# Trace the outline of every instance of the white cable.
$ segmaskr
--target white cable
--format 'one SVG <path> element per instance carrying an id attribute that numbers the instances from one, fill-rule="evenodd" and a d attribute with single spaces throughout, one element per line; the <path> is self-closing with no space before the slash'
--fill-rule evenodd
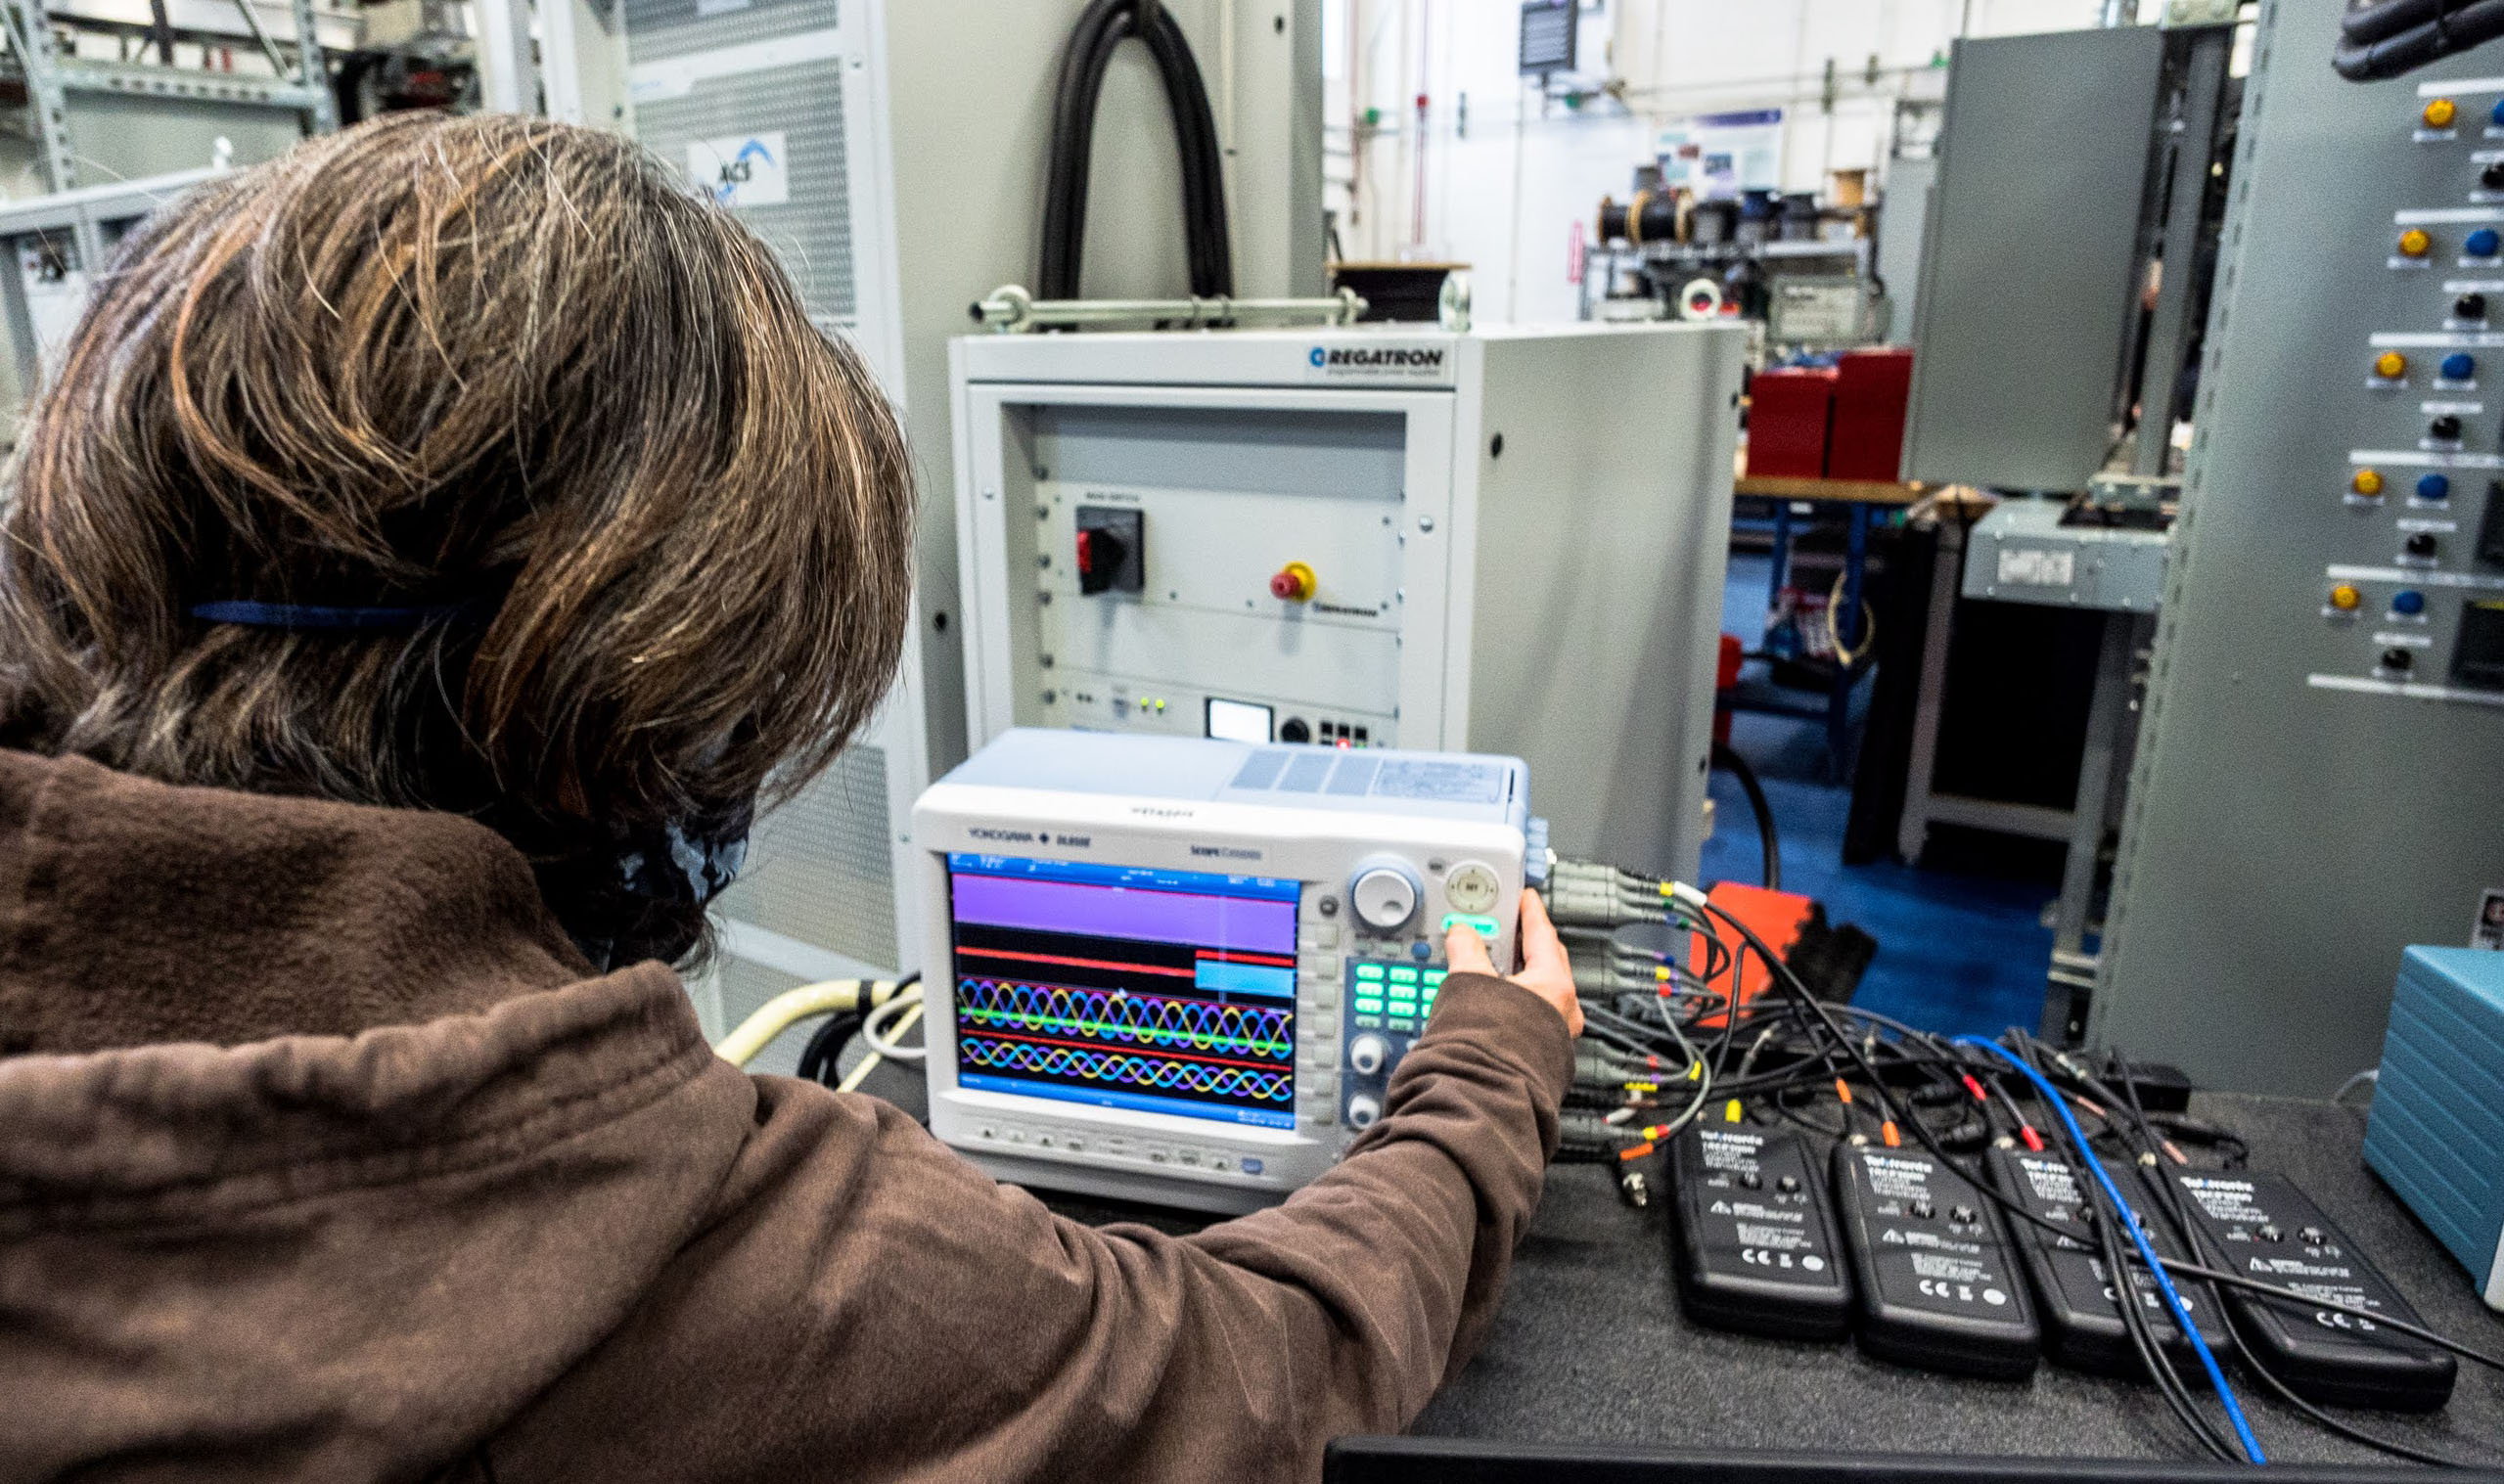
<path id="1" fill-rule="evenodd" d="M 2333 1094 L 2330 1101 L 2335 1103 L 2343 1102 L 2349 1093 L 2360 1086 L 2378 1087 L 2379 1067 L 2358 1072 L 2345 1081 Z"/>
<path id="2" fill-rule="evenodd" d="M 1846 670 L 1874 651 L 1876 624 L 1874 610 L 1865 599 L 1859 605 L 1861 615 L 1866 621 L 1863 644 L 1856 650 L 1844 645 L 1835 611 L 1841 604 L 1846 573 L 1839 571 L 1829 595 L 1825 610 L 1825 626 L 1839 663 Z"/>
<path id="3" fill-rule="evenodd" d="M 927 1057 L 927 1047 L 908 1047 L 895 1044 L 891 1037 L 902 1033 L 906 1025 L 899 1023 L 890 1031 L 886 1028 L 889 1019 L 900 1019 L 905 1007 L 913 1007 L 917 1017 L 923 1001 L 923 989 L 918 985 L 896 995 L 876 1009 L 866 1017 L 858 1034 L 859 1039 L 876 1054 L 888 1059 L 905 1062 L 920 1062 Z"/>
<path id="4" fill-rule="evenodd" d="M 844 1077 L 836 1090 L 841 1093 L 849 1093 L 857 1090 L 873 1069 L 885 1059 L 881 1054 L 873 1052 L 863 1057 L 850 1073 Z M 916 1022 L 923 1012 L 923 1006 L 916 1002 L 899 1020 L 893 1033 L 899 1036 Z"/>

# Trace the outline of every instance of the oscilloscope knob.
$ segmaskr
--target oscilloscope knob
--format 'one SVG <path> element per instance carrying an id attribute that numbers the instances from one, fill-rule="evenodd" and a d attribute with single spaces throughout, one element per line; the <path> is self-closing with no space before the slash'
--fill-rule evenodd
<path id="1" fill-rule="evenodd" d="M 1413 868 L 1395 859 L 1378 859 L 1361 862 L 1350 879 L 1348 897 L 1360 922 L 1378 932 L 1388 934 L 1400 930 L 1415 916 L 1423 896 L 1423 884 Z"/>
<path id="2" fill-rule="evenodd" d="M 1347 1054 L 1349 1068 L 1362 1075 L 1371 1075 L 1381 1070 L 1389 1056 L 1389 1045 L 1381 1037 L 1373 1034 L 1363 1034 L 1349 1042 Z"/>
<path id="3" fill-rule="evenodd" d="M 1379 1119 L 1382 1110 L 1378 1100 L 1370 1096 L 1358 1095 L 1349 1099 L 1345 1111 L 1345 1122 L 1349 1127 L 1359 1130 L 1369 1127 Z"/>

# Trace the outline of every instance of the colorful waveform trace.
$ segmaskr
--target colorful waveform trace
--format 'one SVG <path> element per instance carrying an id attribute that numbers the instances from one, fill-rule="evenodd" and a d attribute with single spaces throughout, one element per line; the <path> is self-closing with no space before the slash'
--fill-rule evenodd
<path id="1" fill-rule="evenodd" d="M 961 1064 L 976 1068 L 1140 1088 L 1159 1093 L 1179 1093 L 1211 1098 L 1245 1099 L 1263 1103 L 1288 1104 L 1292 1098 L 1292 1072 L 1284 1067 L 1274 1071 L 1220 1062 L 1149 1056 L 1050 1044 L 967 1036 L 958 1042 Z"/>
<path id="2" fill-rule="evenodd" d="M 1102 990 L 968 976 L 958 983 L 958 1018 L 974 1029 L 1063 1036 L 1162 1050 L 1281 1060 L 1293 1057 L 1293 1007 L 1215 1002 L 1119 990 Z"/>

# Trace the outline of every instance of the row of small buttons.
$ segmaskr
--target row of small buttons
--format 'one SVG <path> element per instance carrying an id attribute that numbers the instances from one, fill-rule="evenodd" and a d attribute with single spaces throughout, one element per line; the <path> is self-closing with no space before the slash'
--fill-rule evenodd
<path id="1" fill-rule="evenodd" d="M 2420 476 L 2414 483 L 2413 497 L 2416 502 L 2429 505 L 2443 504 L 2449 501 L 2452 491 L 2451 479 L 2441 472 L 2429 472 Z M 2388 479 L 2377 470 L 2369 467 L 2355 470 L 2349 481 L 2350 492 L 2365 500 L 2380 500 L 2388 488 Z"/>
<path id="2" fill-rule="evenodd" d="M 1082 1156 L 1092 1152 L 1094 1159 L 1126 1159 L 1155 1166 L 1174 1166 L 1224 1174 L 1262 1175 L 1266 1163 L 1260 1156 L 1239 1155 L 1226 1151 L 1158 1144 L 1118 1137 L 1089 1137 L 1070 1132 L 1024 1128 L 1017 1125 L 986 1123 L 976 1126 L 975 1135 L 981 1142 L 1041 1152 Z"/>

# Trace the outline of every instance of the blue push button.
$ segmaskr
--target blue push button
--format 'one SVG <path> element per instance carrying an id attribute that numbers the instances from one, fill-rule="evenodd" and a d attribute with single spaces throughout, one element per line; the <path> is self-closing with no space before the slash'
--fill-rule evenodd
<path id="1" fill-rule="evenodd" d="M 2420 501 L 2438 502 L 2448 500 L 2450 481 L 2445 474 L 2438 472 L 2429 472 L 2419 478 L 2415 487 L 2416 496 Z"/>
<path id="2" fill-rule="evenodd" d="M 2465 254 L 2474 257 L 2489 257 L 2497 255 L 2499 247 L 2504 247 L 2504 238 L 2493 228 L 2481 228 L 2468 235 L 2463 244 Z"/>
<path id="3" fill-rule="evenodd" d="M 2504 101 L 2499 101 L 2490 112 L 2490 121 L 2499 126 L 2504 126 Z"/>
<path id="4" fill-rule="evenodd" d="M 1423 962 L 1432 958 L 1434 951 L 1433 945 L 1424 941 L 1416 941 L 1409 946 L 1412 959 Z"/>
<path id="5" fill-rule="evenodd" d="M 2454 352 L 2443 359 L 2439 367 L 2440 374 L 2444 379 L 2459 382 L 2471 380 L 2476 375 L 2476 359 L 2466 352 Z M 2495 235 L 2489 232 L 2485 234 L 2491 242 Z"/>
<path id="6" fill-rule="evenodd" d="M 1244 1156 L 1241 1161 L 1242 1172 L 1248 1175 L 1257 1176 L 1263 1173 L 1264 1163 L 1260 1157 L 1254 1156 Z"/>
<path id="7" fill-rule="evenodd" d="M 2421 591 L 2404 589 L 2394 594 L 2391 603 L 2391 612 L 2404 616 L 2417 616 L 2424 613 L 2427 600 Z"/>

